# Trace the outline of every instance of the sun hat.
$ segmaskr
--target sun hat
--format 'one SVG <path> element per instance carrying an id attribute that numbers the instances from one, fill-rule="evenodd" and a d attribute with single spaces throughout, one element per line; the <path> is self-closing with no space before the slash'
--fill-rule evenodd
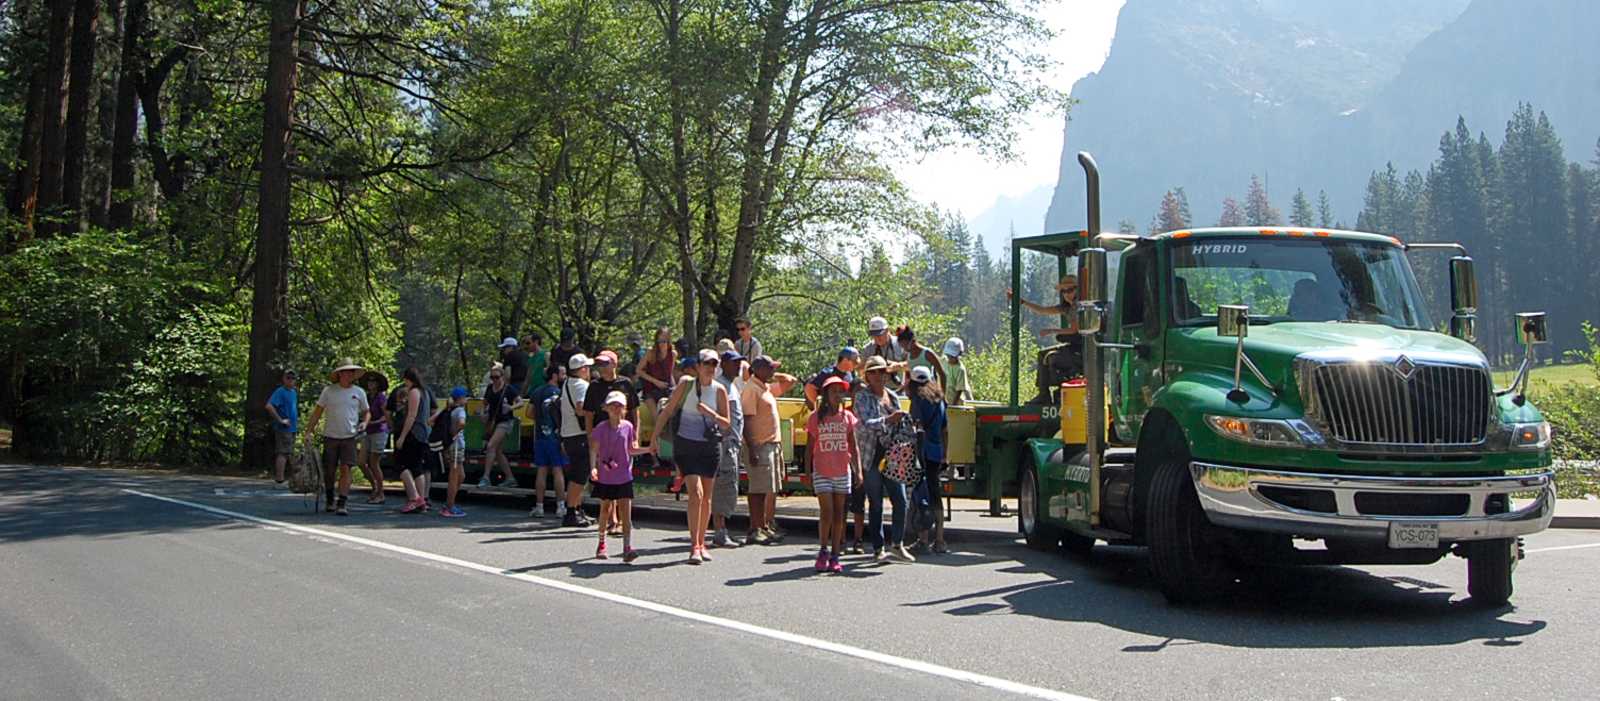
<path id="1" fill-rule="evenodd" d="M 943 354 L 949 357 L 958 358 L 964 354 L 964 341 L 958 337 L 952 337 L 946 341 L 943 347 Z"/>
<path id="2" fill-rule="evenodd" d="M 595 364 L 600 364 L 615 365 L 618 361 L 618 357 L 613 351 L 606 349 L 598 353 L 594 359 Z"/>
<path id="3" fill-rule="evenodd" d="M 608 405 L 615 404 L 626 406 L 627 402 L 626 395 L 620 391 L 611 391 L 606 395 L 604 403 Z"/>
<path id="4" fill-rule="evenodd" d="M 828 378 L 822 383 L 822 388 L 825 392 L 829 387 L 837 385 L 848 389 L 850 384 L 848 381 L 836 375 Z"/>
<path id="5" fill-rule="evenodd" d="M 778 369 L 781 365 L 780 362 L 766 355 L 757 355 L 750 361 L 752 370 L 762 368 Z"/>
<path id="6" fill-rule="evenodd" d="M 458 385 L 452 389 L 450 395 L 452 399 L 458 400 L 468 396 L 468 390 L 463 386 Z"/>
<path id="7" fill-rule="evenodd" d="M 499 345 L 499 348 L 515 347 L 518 345 L 518 341 L 512 337 L 505 337 Z"/>
<path id="8" fill-rule="evenodd" d="M 575 370 L 590 366 L 592 362 L 589 357 L 581 353 L 576 353 L 568 361 L 568 370 Z"/>
<path id="9" fill-rule="evenodd" d="M 387 392 L 390 386 L 390 383 L 387 377 L 381 372 L 369 370 L 363 373 L 359 382 L 364 385 L 374 384 L 378 385 L 378 391 Z"/>
<path id="10" fill-rule="evenodd" d="M 719 358 L 717 352 L 711 349 L 701 349 L 698 353 L 698 363 L 715 363 L 719 362 Z"/>
<path id="11" fill-rule="evenodd" d="M 927 383 L 933 380 L 933 372 L 928 366 L 919 366 L 911 369 L 910 374 L 910 378 L 913 382 L 920 383 Z"/>
<path id="12" fill-rule="evenodd" d="M 875 336 L 888 331 L 888 323 L 886 319 L 880 316 L 873 316 L 868 323 L 868 329 L 869 335 Z"/>
<path id="13" fill-rule="evenodd" d="M 868 373 L 888 370 L 888 362 L 882 356 L 874 355 L 867 358 L 864 363 L 863 372 Z"/>
<path id="14" fill-rule="evenodd" d="M 365 368 L 351 357 L 343 357 L 337 362 L 335 367 L 329 374 L 330 381 L 337 382 L 339 373 L 346 371 L 354 371 L 358 372 L 357 379 L 364 373 Z"/>

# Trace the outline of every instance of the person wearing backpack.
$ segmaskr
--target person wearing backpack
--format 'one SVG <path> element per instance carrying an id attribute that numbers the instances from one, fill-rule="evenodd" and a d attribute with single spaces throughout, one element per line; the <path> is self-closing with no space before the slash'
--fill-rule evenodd
<path id="1" fill-rule="evenodd" d="M 928 509 L 933 522 L 928 528 L 919 528 L 919 537 L 915 550 L 920 551 L 930 546 L 935 553 L 948 553 L 948 548 L 945 542 L 940 487 L 940 479 L 945 467 L 945 432 L 947 421 L 947 408 L 941 385 L 935 381 L 934 373 L 926 366 L 912 368 L 907 388 L 911 398 L 911 415 L 920 433 L 919 454 L 924 466 L 923 484 L 928 494 Z"/>
<path id="2" fill-rule="evenodd" d="M 564 367 L 546 367 L 543 372 L 544 382 L 531 396 L 532 410 L 534 414 L 536 433 L 533 452 L 533 463 L 536 469 L 533 487 L 533 504 L 528 515 L 532 518 L 543 518 L 545 513 L 544 502 L 544 488 L 548 474 L 553 483 L 552 487 L 558 506 L 558 517 L 565 516 L 565 484 L 564 469 L 568 461 L 562 450 L 559 429 L 561 417 L 562 386 L 566 376 Z"/>
<path id="3" fill-rule="evenodd" d="M 418 369 L 411 367 L 403 372 L 403 384 L 400 390 L 401 401 L 395 421 L 400 428 L 395 437 L 397 464 L 401 471 L 400 478 L 405 487 L 408 500 L 401 513 L 416 513 L 426 508 L 429 475 L 426 466 L 430 451 L 428 447 L 430 430 L 428 420 L 433 402 L 432 394 L 423 381 Z"/>
<path id="4" fill-rule="evenodd" d="M 586 355 L 577 352 L 567 359 L 568 377 L 561 388 L 559 435 L 567 463 L 564 469 L 566 489 L 562 526 L 587 528 L 590 524 L 582 508 L 583 491 L 589 482 L 590 466 L 586 420 L 589 414 L 583 407 L 588 392 L 591 361 Z"/>
<path id="5" fill-rule="evenodd" d="M 464 477 L 465 438 L 464 429 L 467 420 L 466 403 L 468 392 L 464 386 L 457 386 L 451 390 L 450 403 L 435 414 L 432 424 L 430 446 L 447 469 L 447 494 L 445 506 L 440 510 L 439 515 L 446 518 L 460 518 L 467 514 L 456 505 L 457 495 Z"/>

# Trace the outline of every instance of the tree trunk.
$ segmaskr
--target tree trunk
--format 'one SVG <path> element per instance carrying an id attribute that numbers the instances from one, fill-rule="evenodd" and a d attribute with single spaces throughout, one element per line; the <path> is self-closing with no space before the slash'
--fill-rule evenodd
<path id="1" fill-rule="evenodd" d="M 95 76 L 95 60 L 99 14 L 99 0 L 75 0 L 71 39 L 69 93 L 65 123 L 62 193 L 62 210 L 65 217 L 62 230 L 75 233 L 80 227 L 83 217 L 85 174 L 89 160 L 88 143 L 90 116 L 93 111 Z"/>
<path id="2" fill-rule="evenodd" d="M 73 0 L 53 0 L 50 5 L 47 34 L 46 61 L 42 72 L 44 76 L 41 128 L 41 159 L 37 211 L 42 217 L 56 214 L 63 201 L 63 184 L 66 141 L 63 120 L 65 110 L 67 65 L 73 5 Z M 39 228 L 48 234 L 58 229 L 55 225 L 47 223 Z"/>
<path id="3" fill-rule="evenodd" d="M 789 0 L 777 0 L 765 16 L 756 80 L 749 109 L 749 119 L 744 140 L 738 219 L 729 264 L 730 268 L 725 290 L 717 307 L 719 322 L 731 327 L 734 319 L 744 313 L 745 293 L 753 281 L 755 245 L 764 206 L 762 194 L 767 164 L 767 146 L 770 134 L 772 103 L 782 66 L 782 52 L 786 38 L 786 26 Z"/>
<path id="4" fill-rule="evenodd" d="M 273 0 L 270 4 L 268 58 L 263 106 L 264 112 L 260 168 L 258 216 L 250 338 L 245 443 L 242 453 L 245 466 L 263 466 L 271 461 L 273 449 L 265 403 L 277 381 L 275 364 L 285 361 L 289 344 L 287 312 L 287 273 L 290 249 L 289 228 L 291 189 L 291 131 L 297 79 L 298 33 L 305 0 Z"/>
<path id="5" fill-rule="evenodd" d="M 103 229 L 109 226 L 110 190 L 110 166 L 112 159 L 112 146 L 115 137 L 118 88 L 116 71 L 107 70 L 97 79 L 98 93 L 96 104 L 98 136 L 94 150 L 94 161 L 102 166 L 93 172 L 85 194 L 85 205 L 89 222 L 95 226 Z M 123 34 L 123 0 L 107 0 L 106 16 L 110 18 L 108 56 L 111 50 L 121 50 Z"/>
<path id="6" fill-rule="evenodd" d="M 111 161 L 111 204 L 109 222 L 112 229 L 129 229 L 133 222 L 133 190 L 136 184 L 134 158 L 138 116 L 138 86 L 142 81 L 145 62 L 143 35 L 147 18 L 147 0 L 129 0 L 123 25 L 121 53 L 117 89 L 115 122 Z"/>
<path id="7" fill-rule="evenodd" d="M 44 80 L 36 71 L 28 80 L 28 88 L 21 133 L 19 139 L 17 158 L 18 166 L 14 173 L 8 197 L 8 208 L 11 215 L 20 225 L 19 235 L 13 246 L 23 244 L 34 229 L 42 155 L 42 135 L 44 104 Z"/>

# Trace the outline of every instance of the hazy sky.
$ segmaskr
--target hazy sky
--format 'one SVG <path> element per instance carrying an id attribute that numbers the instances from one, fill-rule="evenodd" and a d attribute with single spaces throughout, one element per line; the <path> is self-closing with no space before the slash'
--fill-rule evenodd
<path id="1" fill-rule="evenodd" d="M 1000 196 L 1017 197 L 1043 186 L 1053 187 L 1057 178 L 1063 137 L 1062 114 L 1039 110 L 1028 117 L 1017 136 L 1016 161 L 996 162 L 965 148 L 946 149 L 896 166 L 896 173 L 918 199 L 961 212 L 969 221 L 994 205 Z M 1043 7 L 1041 14 L 1056 34 L 1049 50 L 1057 65 L 1051 86 L 1066 93 L 1077 79 L 1100 68 L 1109 50 L 1117 14 L 1125 0 L 1058 0 Z M 1042 222 L 1044 212 L 1041 208 L 1036 217 Z"/>

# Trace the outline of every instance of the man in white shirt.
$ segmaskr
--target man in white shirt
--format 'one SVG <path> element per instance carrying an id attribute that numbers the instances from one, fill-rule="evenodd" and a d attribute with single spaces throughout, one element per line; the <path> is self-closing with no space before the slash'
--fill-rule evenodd
<path id="1" fill-rule="evenodd" d="M 576 353 L 567 360 L 568 378 L 562 386 L 559 402 L 561 415 L 559 432 L 562 447 L 568 461 L 564 471 L 566 486 L 565 514 L 561 514 L 563 526 L 586 527 L 591 524 L 582 510 L 583 491 L 590 478 L 589 446 L 585 420 L 589 414 L 583 407 L 589 385 L 591 360 L 582 353 Z"/>
<path id="2" fill-rule="evenodd" d="M 344 516 L 348 515 L 346 504 L 350 488 L 352 467 L 357 464 L 356 451 L 357 438 L 365 432 L 370 413 L 365 390 L 353 384 L 364 372 L 364 368 L 352 359 L 344 358 L 330 374 L 331 384 L 323 388 L 308 423 L 305 433 L 307 445 L 311 443 L 313 431 L 326 413 L 327 419 L 322 431 L 325 510 Z M 338 491 L 335 499 L 335 466 L 338 474 Z"/>

